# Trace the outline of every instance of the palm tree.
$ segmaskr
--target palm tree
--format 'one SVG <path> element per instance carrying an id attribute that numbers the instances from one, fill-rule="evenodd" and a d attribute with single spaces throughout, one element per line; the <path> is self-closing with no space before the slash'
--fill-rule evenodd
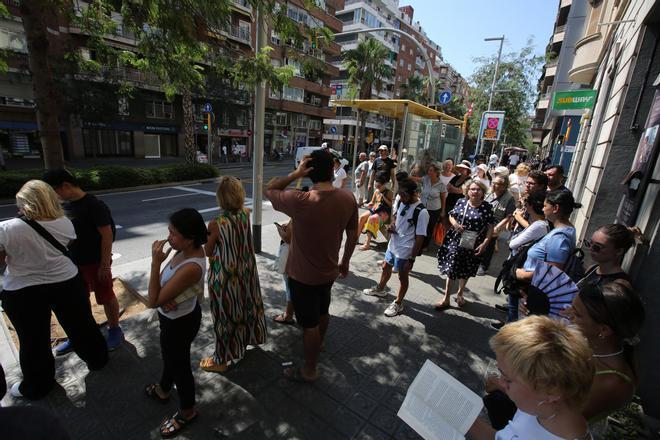
<path id="1" fill-rule="evenodd" d="M 426 95 L 425 90 L 427 86 L 427 81 L 420 76 L 415 75 L 408 78 L 407 83 L 401 85 L 402 93 L 402 98 L 411 100 L 422 103 L 426 103 L 427 99 Z"/>
<path id="2" fill-rule="evenodd" d="M 359 43 L 357 47 L 346 52 L 343 57 L 344 64 L 348 72 L 348 80 L 352 89 L 356 91 L 359 99 L 371 99 L 372 95 L 372 87 L 378 91 L 382 89 L 384 79 L 388 79 L 393 77 L 392 68 L 383 62 L 390 56 L 390 50 L 376 39 L 367 37 L 367 39 Z M 365 139 L 365 133 L 366 119 L 361 117 L 361 111 L 358 109 L 358 117 L 361 121 L 360 130 L 360 139 Z"/>

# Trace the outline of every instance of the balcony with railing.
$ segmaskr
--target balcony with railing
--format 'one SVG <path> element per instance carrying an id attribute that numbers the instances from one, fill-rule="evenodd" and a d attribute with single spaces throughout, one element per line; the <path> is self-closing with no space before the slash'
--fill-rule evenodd
<path id="1" fill-rule="evenodd" d="M 554 31 L 552 39 L 553 44 L 561 42 L 564 40 L 566 25 L 561 25 L 563 26 L 557 26 Z"/>
<path id="2" fill-rule="evenodd" d="M 252 15 L 252 7 L 248 1 L 246 0 L 232 0 L 233 5 L 239 12 L 243 12 L 251 17 Z"/>
<path id="3" fill-rule="evenodd" d="M 556 75 L 558 62 L 557 60 L 553 60 L 553 61 L 547 63 L 545 67 L 545 74 L 546 78 L 550 77 L 554 77 Z"/>
<path id="4" fill-rule="evenodd" d="M 219 31 L 222 33 L 222 34 L 230 38 L 238 41 L 247 45 L 251 45 L 251 33 L 250 28 L 241 27 L 234 25 L 229 25 Z"/>
<path id="5" fill-rule="evenodd" d="M 552 95 L 552 93 L 545 93 L 540 95 L 539 96 L 539 100 L 537 105 L 536 108 L 541 110 L 546 109 L 549 107 L 550 100 Z"/>

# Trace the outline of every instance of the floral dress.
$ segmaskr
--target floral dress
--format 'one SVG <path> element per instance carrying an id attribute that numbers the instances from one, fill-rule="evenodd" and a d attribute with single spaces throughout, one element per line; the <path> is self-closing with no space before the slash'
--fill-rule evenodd
<path id="1" fill-rule="evenodd" d="M 438 251 L 438 267 L 441 273 L 452 279 L 466 279 L 475 276 L 482 258 L 475 255 L 474 249 L 466 249 L 458 246 L 462 235 L 452 228 L 447 231 L 443 244 Z M 491 205 L 484 200 L 477 209 L 468 204 L 468 198 L 462 198 L 456 202 L 454 209 L 449 213 L 457 222 L 462 223 L 466 230 L 479 232 L 476 242 L 475 250 L 486 238 L 489 226 L 495 224 Z M 466 211 L 466 203 L 468 206 Z"/>
<path id="2" fill-rule="evenodd" d="M 219 229 L 218 239 L 209 258 L 208 284 L 214 331 L 216 336 L 216 344 L 214 362 L 221 363 L 242 358 L 248 345 L 259 345 L 265 342 L 267 334 L 263 303 L 254 252 L 248 211 L 242 210 L 235 213 L 225 212 L 216 218 Z"/>

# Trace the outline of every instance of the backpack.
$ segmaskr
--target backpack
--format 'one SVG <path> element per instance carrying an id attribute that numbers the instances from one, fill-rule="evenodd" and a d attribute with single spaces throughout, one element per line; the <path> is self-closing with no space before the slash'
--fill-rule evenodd
<path id="1" fill-rule="evenodd" d="M 510 256 L 502 263 L 502 267 L 496 279 L 494 286 L 494 294 L 500 294 L 503 292 L 508 295 L 517 295 L 520 287 L 524 284 L 516 280 L 516 270 L 523 267 L 527 257 L 529 249 L 541 239 L 531 241 L 520 247 L 518 252 L 516 255 Z"/>
<path id="2" fill-rule="evenodd" d="M 570 277 L 572 281 L 576 283 L 585 276 L 584 259 L 584 252 L 580 248 L 576 247 L 569 255 L 564 266 L 563 271 Z M 567 235 L 562 233 L 562 235 L 568 236 Z"/>
<path id="3" fill-rule="evenodd" d="M 412 218 L 410 221 L 412 222 L 414 231 L 416 231 L 416 229 L 420 212 L 424 209 L 425 209 L 425 206 L 421 203 L 419 203 L 415 208 L 413 212 Z M 423 252 L 422 253 L 422 249 L 420 249 L 417 254 L 416 256 L 421 256 Z"/>

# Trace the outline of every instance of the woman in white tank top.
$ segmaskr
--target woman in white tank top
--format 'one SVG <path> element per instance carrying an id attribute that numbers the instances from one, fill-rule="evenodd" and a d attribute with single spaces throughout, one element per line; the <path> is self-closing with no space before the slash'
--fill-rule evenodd
<path id="1" fill-rule="evenodd" d="M 198 414 L 195 408 L 195 388 L 190 359 L 190 347 L 199 330 L 201 321 L 201 310 L 196 298 L 203 293 L 206 268 L 206 260 L 202 245 L 206 243 L 208 233 L 202 217 L 196 210 L 188 208 L 175 212 L 170 218 L 168 240 L 158 240 L 153 243 L 151 271 L 148 291 L 150 307 L 158 309 L 158 313 L 161 333 L 160 337 L 163 368 L 160 382 L 147 385 L 144 390 L 148 396 L 159 402 L 168 401 L 172 386 L 176 384 L 180 405 L 179 411 L 162 423 L 160 429 L 162 437 L 167 438 L 175 436 L 196 418 Z M 161 267 L 173 249 L 177 251 L 161 271 Z M 169 243 L 169 249 L 165 250 L 165 243 Z"/>

